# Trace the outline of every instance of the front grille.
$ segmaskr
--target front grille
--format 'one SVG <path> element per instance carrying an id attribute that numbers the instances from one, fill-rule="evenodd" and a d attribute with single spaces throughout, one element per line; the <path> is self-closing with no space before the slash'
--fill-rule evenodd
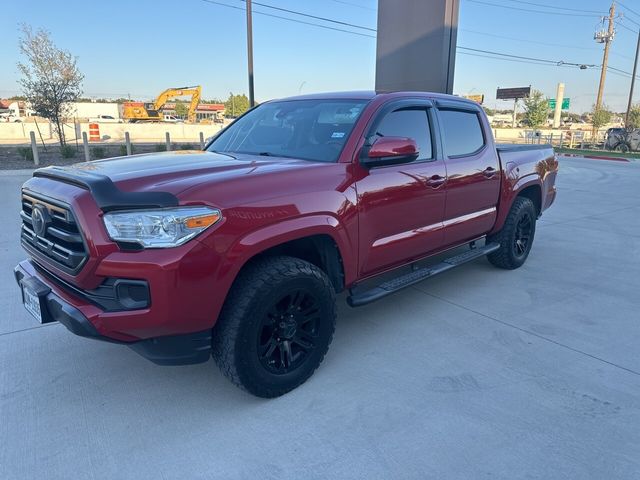
<path id="1" fill-rule="evenodd" d="M 21 241 L 26 250 L 36 258 L 50 263 L 66 273 L 75 274 L 79 271 L 88 256 L 84 241 L 74 216 L 69 207 L 56 201 L 29 193 L 22 196 L 22 207 L 21 214 L 22 222 Z M 34 220 L 34 210 L 38 211 Z"/>

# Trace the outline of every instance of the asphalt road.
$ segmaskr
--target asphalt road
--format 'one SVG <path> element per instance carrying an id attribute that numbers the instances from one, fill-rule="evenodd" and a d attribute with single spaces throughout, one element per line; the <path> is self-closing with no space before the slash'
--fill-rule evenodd
<path id="1" fill-rule="evenodd" d="M 18 192 L 25 175 L 0 175 L 0 252 L 0 479 L 218 479 L 279 478 L 446 479 L 640 479 L 640 164 L 575 159 L 561 161 L 558 201 L 539 223 L 535 244 L 526 266 L 516 271 L 500 271 L 481 259 L 374 304 L 353 310 L 342 304 L 335 338 L 324 364 L 304 386 L 277 400 L 262 400 L 247 395 L 225 380 L 212 362 L 192 367 L 157 367 L 124 347 L 77 338 L 57 323 L 38 327 L 22 307 L 11 269 L 24 255 L 18 245 Z"/>

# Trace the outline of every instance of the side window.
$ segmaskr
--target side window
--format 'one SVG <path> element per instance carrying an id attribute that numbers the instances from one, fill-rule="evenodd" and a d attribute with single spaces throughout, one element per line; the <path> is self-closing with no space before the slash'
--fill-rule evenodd
<path id="1" fill-rule="evenodd" d="M 382 120 L 376 130 L 375 135 L 380 136 L 395 136 L 412 138 L 416 141 L 419 153 L 418 160 L 425 160 L 433 157 L 430 128 L 426 109 L 401 109 L 388 113 Z"/>
<path id="2" fill-rule="evenodd" d="M 453 110 L 439 110 L 439 116 L 441 121 L 444 146 L 446 155 L 450 157 L 455 156 L 463 156 L 472 154 L 484 146 L 485 141 L 481 124 L 477 114 L 472 112 Z"/>

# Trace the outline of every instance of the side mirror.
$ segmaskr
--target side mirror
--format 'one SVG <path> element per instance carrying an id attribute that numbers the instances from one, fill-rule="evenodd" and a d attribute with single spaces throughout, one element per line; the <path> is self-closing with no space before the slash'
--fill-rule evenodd
<path id="1" fill-rule="evenodd" d="M 416 141 L 410 138 L 402 137 L 380 137 L 367 149 L 363 149 L 363 154 L 360 159 L 360 163 L 364 166 L 369 168 L 379 166 L 407 163 L 417 159 L 419 154 Z"/>

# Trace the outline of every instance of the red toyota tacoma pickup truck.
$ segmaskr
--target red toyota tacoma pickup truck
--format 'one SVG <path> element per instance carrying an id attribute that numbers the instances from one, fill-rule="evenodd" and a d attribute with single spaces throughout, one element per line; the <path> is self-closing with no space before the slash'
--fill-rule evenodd
<path id="1" fill-rule="evenodd" d="M 320 364 L 334 335 L 336 294 L 345 291 L 350 306 L 363 305 L 485 254 L 494 266 L 512 270 L 525 263 L 534 239 L 536 219 L 554 202 L 557 159 L 549 146 L 496 146 L 485 113 L 475 102 L 440 94 L 358 92 L 304 96 L 267 102 L 246 113 L 212 139 L 203 151 L 150 154 L 40 169 L 23 185 L 21 242 L 29 257 L 14 269 L 26 309 L 43 323 L 57 321 L 77 335 L 127 345 L 157 364 L 205 363 L 211 355 L 231 382 L 262 398 L 280 396 L 305 382 Z"/>

